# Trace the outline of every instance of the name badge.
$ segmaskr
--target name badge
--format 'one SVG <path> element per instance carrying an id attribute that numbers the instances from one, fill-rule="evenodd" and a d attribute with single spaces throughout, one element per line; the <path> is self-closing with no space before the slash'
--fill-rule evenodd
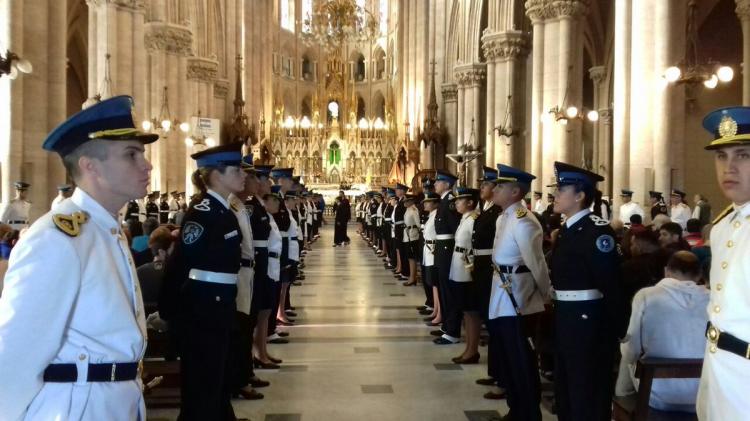
<path id="1" fill-rule="evenodd" d="M 238 235 L 238 231 L 236 230 L 234 230 L 224 235 L 225 240 L 226 239 L 229 239 L 234 237 Z"/>

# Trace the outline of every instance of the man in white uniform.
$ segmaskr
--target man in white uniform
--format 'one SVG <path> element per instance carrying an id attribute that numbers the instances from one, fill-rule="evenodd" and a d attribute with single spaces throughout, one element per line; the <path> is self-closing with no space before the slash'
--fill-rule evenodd
<path id="1" fill-rule="evenodd" d="M 711 271 L 711 298 L 708 306 L 709 324 L 707 331 L 708 340 L 697 403 L 698 417 L 702 420 L 716 421 L 748 419 L 750 410 L 750 327 L 750 215 L 750 107 L 731 107 L 717 110 L 709 114 L 703 121 L 704 128 L 716 137 L 706 149 L 715 151 L 715 162 L 718 185 L 732 204 L 715 219 L 711 235 L 712 264 Z"/>
<path id="2" fill-rule="evenodd" d="M 621 189 L 621 196 L 623 204 L 620 207 L 619 215 L 622 222 L 626 227 L 630 227 L 631 222 L 630 219 L 631 216 L 637 214 L 641 216 L 641 221 L 645 220 L 645 212 L 641 206 L 637 203 L 632 201 L 633 191 L 625 189 Z"/>
<path id="3" fill-rule="evenodd" d="M 543 202 L 542 197 L 542 192 L 538 191 L 533 192 L 534 201 L 533 212 L 540 215 L 544 212 L 546 208 L 546 204 Z"/>
<path id="4" fill-rule="evenodd" d="M 20 230 L 29 226 L 29 216 L 31 204 L 27 199 L 27 191 L 31 184 L 21 181 L 17 181 L 13 184 L 16 190 L 16 197 L 6 204 L 3 204 L 3 208 L 0 214 L 0 222 L 10 225 L 14 230 Z"/>
<path id="5" fill-rule="evenodd" d="M 146 326 L 142 298 L 132 256 L 116 215 L 128 200 L 144 196 L 150 181 L 151 164 L 145 158 L 143 145 L 158 140 L 158 135 L 140 133 L 135 128 L 132 112 L 132 97 L 118 96 L 100 102 L 72 116 L 49 135 L 43 145 L 44 149 L 58 153 L 78 187 L 71 198 L 37 220 L 16 246 L 10 260 L 0 307 L 0 380 L 0 420 L 106 420 L 121 421 L 146 420 L 139 365 L 146 347 Z"/>
<path id="6" fill-rule="evenodd" d="M 684 203 L 685 199 L 686 193 L 677 189 L 673 189 L 670 196 L 671 205 L 670 212 L 670 217 L 673 222 L 677 223 L 682 227 L 683 231 L 687 229 L 687 221 L 691 218 L 692 214 L 691 210 L 688 205 Z"/>

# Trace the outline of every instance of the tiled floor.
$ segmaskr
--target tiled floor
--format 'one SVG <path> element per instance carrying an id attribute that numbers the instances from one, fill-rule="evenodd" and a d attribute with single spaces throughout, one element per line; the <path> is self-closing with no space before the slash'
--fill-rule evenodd
<path id="1" fill-rule="evenodd" d="M 271 381 L 271 387 L 260 389 L 267 397 L 259 401 L 233 400 L 236 415 L 258 421 L 401 421 L 481 421 L 507 412 L 506 402 L 485 400 L 482 396 L 488 389 L 474 384 L 474 380 L 486 375 L 486 348 L 480 348 L 482 357 L 479 365 L 456 366 L 449 361 L 463 350 L 463 345 L 436 346 L 415 307 L 424 302 L 423 287 L 405 287 L 395 282 L 391 273 L 383 269 L 382 263 L 354 231 L 354 226 L 350 224 L 351 245 L 343 248 L 331 248 L 333 228 L 325 227 L 306 260 L 306 281 L 300 286 L 292 288 L 292 304 L 297 307 L 297 325 L 289 328 L 290 344 L 270 345 L 272 354 L 284 360 L 281 370 L 258 370 L 259 377 Z M 174 420 L 177 414 L 175 410 L 151 410 L 149 420 Z M 544 420 L 556 419 L 543 410 Z"/>

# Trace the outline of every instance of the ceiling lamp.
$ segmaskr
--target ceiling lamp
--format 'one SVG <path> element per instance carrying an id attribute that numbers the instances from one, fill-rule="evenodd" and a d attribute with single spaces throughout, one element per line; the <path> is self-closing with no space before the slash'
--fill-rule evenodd
<path id="1" fill-rule="evenodd" d="M 546 118 L 543 115 L 543 122 L 550 122 L 554 121 L 559 123 L 565 125 L 571 120 L 577 120 L 595 122 L 599 120 L 599 113 L 595 110 L 590 110 L 586 111 L 575 106 L 568 106 L 566 109 L 556 106 L 550 109 Z"/>
<path id="2" fill-rule="evenodd" d="M 163 89 L 162 102 L 160 108 L 160 112 L 158 117 L 154 117 L 149 120 L 144 120 L 141 125 L 144 131 L 149 132 L 155 130 L 160 131 L 164 134 L 168 134 L 172 129 L 176 127 L 184 133 L 188 133 L 190 130 L 190 124 L 186 122 L 182 122 L 172 118 L 169 110 L 168 97 L 168 89 L 165 85 Z"/>
<path id="3" fill-rule="evenodd" d="M 346 43 L 362 43 L 376 39 L 379 34 L 379 22 L 377 17 L 365 8 L 361 7 L 355 0 L 323 0 L 314 3 L 312 14 L 304 17 L 303 26 L 308 29 L 302 32 L 303 42 L 308 46 L 320 46 L 328 53 L 338 50 Z"/>
<path id="4" fill-rule="evenodd" d="M 709 60 L 705 62 L 701 61 L 699 55 L 699 47 L 698 30 L 696 20 L 697 4 L 697 0 L 689 0 L 688 5 L 687 30 L 687 43 L 685 52 L 685 56 L 679 64 L 671 66 L 664 70 L 662 77 L 669 84 L 687 84 L 690 86 L 697 86 L 701 84 L 708 89 L 713 89 L 717 87 L 719 83 L 726 83 L 732 81 L 734 76 L 734 71 L 731 67 L 714 62 Z"/>

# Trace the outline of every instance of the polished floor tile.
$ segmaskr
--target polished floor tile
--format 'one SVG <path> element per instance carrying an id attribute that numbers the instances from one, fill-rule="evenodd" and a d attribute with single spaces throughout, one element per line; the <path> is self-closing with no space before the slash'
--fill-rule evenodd
<path id="1" fill-rule="evenodd" d="M 344 247 L 331 248 L 333 230 L 329 225 L 323 228 L 322 235 L 306 258 L 306 282 L 291 288 L 292 305 L 296 307 L 296 325 L 285 328 L 290 334 L 290 344 L 270 345 L 271 354 L 284 360 L 281 370 L 257 371 L 260 377 L 271 382 L 271 386 L 260 390 L 267 397 L 259 401 L 233 400 L 236 416 L 254 420 L 345 421 L 450 421 L 482 420 L 507 413 L 506 401 L 485 400 L 482 396 L 489 388 L 474 384 L 475 379 L 486 377 L 486 349 L 481 349 L 482 359 L 478 365 L 456 365 L 449 360 L 463 351 L 463 345 L 435 346 L 429 333 L 433 328 L 426 326 L 415 308 L 425 303 L 423 287 L 405 287 L 394 281 L 392 273 L 383 268 L 382 261 L 354 231 L 354 226 L 350 224 L 351 245 Z M 177 410 L 150 410 L 149 419 L 175 420 Z M 366 387 L 389 387 L 391 392 L 364 393 Z M 544 421 L 553 420 L 554 416 L 543 410 Z"/>

